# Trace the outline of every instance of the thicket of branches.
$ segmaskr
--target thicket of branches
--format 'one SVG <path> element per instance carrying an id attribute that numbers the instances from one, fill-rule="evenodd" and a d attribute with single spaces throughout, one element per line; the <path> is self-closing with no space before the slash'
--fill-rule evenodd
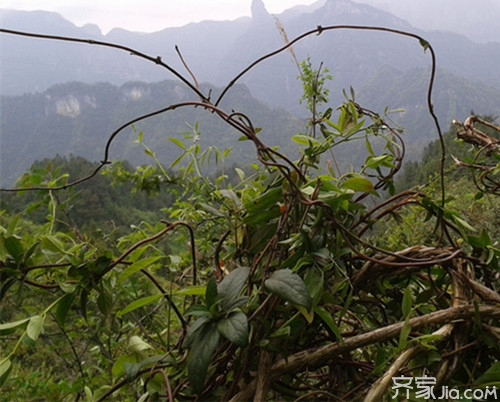
<path id="1" fill-rule="evenodd" d="M 61 397 L 92 400 L 269 400 L 391 400 L 393 376 L 436 377 L 436 387 L 482 388 L 500 385 L 498 242 L 485 231 L 478 233 L 448 205 L 444 171 L 445 150 L 441 131 L 431 103 L 436 64 L 433 48 L 425 39 L 412 33 L 377 27 L 345 26 L 316 27 L 254 62 L 228 83 L 216 100 L 201 92 L 185 61 L 189 79 L 161 59 L 118 44 L 5 30 L 0 33 L 117 48 L 155 64 L 171 73 L 193 91 L 194 101 L 172 104 L 124 123 L 109 135 L 102 160 L 88 176 L 75 179 L 52 171 L 27 173 L 22 179 L 22 190 L 44 194 L 49 213 L 46 226 L 32 226 L 20 216 L 3 215 L 0 231 L 1 320 L 2 350 L 0 376 L 3 387 L 9 387 L 9 374 L 23 363 L 16 357 L 35 352 L 47 332 L 57 332 L 67 349 L 53 345 L 52 354 L 64 354 L 70 379 Z M 291 139 L 301 151 L 297 161 L 266 145 L 249 115 L 221 109 L 220 103 L 233 85 L 255 66 L 309 36 L 326 35 L 340 29 L 380 31 L 418 41 L 431 60 L 427 105 L 441 143 L 439 183 L 433 190 L 414 189 L 396 193 L 393 181 L 404 160 L 404 143 L 401 132 L 385 114 L 366 109 L 356 101 L 354 91 L 346 94 L 346 101 L 336 109 L 328 106 L 328 71 L 321 65 L 316 69 L 308 59 L 300 64 L 303 100 L 311 115 L 306 128 Z M 106 173 L 121 181 L 131 180 L 147 191 L 168 191 L 169 182 L 181 187 L 177 201 L 167 209 L 164 221 L 144 225 L 119 239 L 95 240 L 83 233 L 58 226 L 63 206 L 58 195 L 92 178 L 110 163 L 110 147 L 123 129 L 139 121 L 184 107 L 203 109 L 218 116 L 255 147 L 257 163 L 249 170 L 237 169 L 239 181 L 230 185 L 224 176 L 211 179 L 202 174 L 200 165 L 212 156 L 224 160 L 224 152 L 211 148 L 204 150 L 196 143 L 170 139 L 180 152 L 180 158 L 169 166 L 179 168 L 173 175 L 144 144 L 155 165 L 131 174 L 113 167 Z M 478 136 L 470 120 L 464 123 L 460 138 L 480 146 L 474 160 L 458 162 L 478 173 L 479 192 L 498 193 L 498 142 Z M 344 173 L 337 165 L 344 145 L 356 140 L 365 143 L 366 159 L 362 167 Z M 416 242 L 407 248 L 391 234 L 391 225 L 406 221 L 429 232 L 413 234 Z M 1 191 L 19 192 L 19 187 Z"/>

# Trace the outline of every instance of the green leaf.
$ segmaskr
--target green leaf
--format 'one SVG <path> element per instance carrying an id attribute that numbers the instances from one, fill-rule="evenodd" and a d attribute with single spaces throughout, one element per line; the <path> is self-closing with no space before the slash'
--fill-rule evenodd
<path id="1" fill-rule="evenodd" d="M 267 191 L 258 197 L 253 199 L 249 202 L 245 202 L 245 207 L 249 215 L 260 214 L 264 213 L 272 207 L 277 205 L 282 199 L 282 189 L 279 187 L 273 188 Z M 278 217 L 279 215 L 279 207 L 278 209 Z"/>
<path id="2" fill-rule="evenodd" d="M 68 282 L 60 282 L 59 285 L 62 291 L 69 294 L 74 292 L 76 289 L 77 288 L 77 284 L 76 283 Z"/>
<path id="3" fill-rule="evenodd" d="M 0 366 L 0 387 L 3 385 L 9 374 L 12 367 L 11 361 L 10 359 L 6 359 L 6 360 L 1 361 Z"/>
<path id="4" fill-rule="evenodd" d="M 299 145 L 310 147 L 319 145 L 319 141 L 314 138 L 306 135 L 296 134 L 298 135 L 295 135 L 290 139 Z"/>
<path id="5" fill-rule="evenodd" d="M 423 39 L 419 39 L 419 42 L 422 47 L 423 47 L 425 53 L 425 50 L 426 52 L 428 48 L 429 50 L 430 45 L 427 41 Z"/>
<path id="6" fill-rule="evenodd" d="M 26 332 L 28 337 L 36 341 L 38 338 L 42 330 L 44 321 L 45 320 L 45 316 L 35 315 L 30 318 L 27 328 Z"/>
<path id="7" fill-rule="evenodd" d="M 324 283 L 324 276 L 322 270 L 313 266 L 313 267 L 309 268 L 306 273 L 304 279 L 308 292 L 311 296 L 313 305 L 317 305 L 322 295 Z"/>
<path id="8" fill-rule="evenodd" d="M 119 318 L 128 313 L 152 303 L 163 297 L 163 294 L 156 294 L 158 295 L 149 296 L 142 298 L 139 299 L 134 301 L 128 305 L 123 309 L 116 314 L 118 318 Z"/>
<path id="9" fill-rule="evenodd" d="M 211 316 L 210 311 L 207 306 L 203 305 L 193 305 L 183 314 L 186 316 Z"/>
<path id="10" fill-rule="evenodd" d="M 208 308 L 212 307 L 216 302 L 218 297 L 218 293 L 216 280 L 215 277 L 211 277 L 207 284 L 205 295 L 205 301 Z"/>
<path id="11" fill-rule="evenodd" d="M 392 155 L 386 154 L 382 154 L 384 155 L 374 156 L 369 156 L 366 161 L 364 167 L 364 169 L 372 169 L 374 170 L 382 167 L 389 168 L 394 168 L 395 166 L 393 162 L 394 158 Z"/>
<path id="12" fill-rule="evenodd" d="M 403 297 L 402 304 L 402 312 L 404 318 L 408 317 L 411 311 L 413 303 L 412 293 L 412 289 L 408 286 L 405 290 Z"/>
<path id="13" fill-rule="evenodd" d="M 72 304 L 75 298 L 75 293 L 67 293 L 67 294 L 63 296 L 57 305 L 57 310 L 56 308 L 55 316 L 56 320 L 61 327 L 64 326 L 66 319 Z"/>
<path id="14" fill-rule="evenodd" d="M 111 294 L 104 288 L 102 289 L 101 289 L 99 294 L 97 298 L 97 305 L 100 311 L 103 315 L 107 317 L 111 313 L 113 302 L 113 300 Z"/>
<path id="15" fill-rule="evenodd" d="M 210 205 L 203 203 L 196 203 L 195 207 L 198 209 L 201 209 L 217 217 L 223 217 L 225 216 L 221 211 L 214 207 Z"/>
<path id="16" fill-rule="evenodd" d="M 149 349 L 153 349 L 151 345 L 150 345 L 139 337 L 140 336 L 134 335 L 129 339 L 128 346 L 128 350 L 131 352 L 140 352 Z"/>
<path id="17" fill-rule="evenodd" d="M 64 247 L 62 242 L 57 238 L 56 237 L 51 235 L 46 235 L 48 236 L 43 236 L 41 240 L 42 242 L 42 246 L 49 251 L 53 253 L 65 253 Z"/>
<path id="18" fill-rule="evenodd" d="M 206 287 L 202 285 L 197 285 L 195 286 L 188 286 L 181 289 L 175 290 L 171 293 L 178 295 L 189 296 L 204 296 L 206 292 Z"/>
<path id="19" fill-rule="evenodd" d="M 314 311 L 327 326 L 332 332 L 338 340 L 342 340 L 341 332 L 337 325 L 335 323 L 333 318 L 329 312 L 324 308 L 321 306 L 316 306 L 315 308 L 314 306 Z"/>
<path id="20" fill-rule="evenodd" d="M 274 272 L 265 282 L 265 287 L 272 293 L 295 305 L 303 306 L 310 311 L 312 302 L 312 301 L 305 284 L 301 277 L 288 269 L 282 269 Z"/>
<path id="21" fill-rule="evenodd" d="M 408 338 L 411 331 L 411 328 L 409 316 L 406 317 L 408 318 L 406 318 L 400 334 L 399 341 L 398 349 L 401 351 L 401 350 L 405 349 L 408 342 Z"/>
<path id="22" fill-rule="evenodd" d="M 229 314 L 227 318 L 224 318 L 218 321 L 217 326 L 218 331 L 227 339 L 231 342 L 241 347 L 245 347 L 248 343 L 249 330 L 247 317 L 242 311 L 236 311 Z"/>
<path id="23" fill-rule="evenodd" d="M 232 305 L 239 299 L 239 295 L 244 286 L 244 285 L 247 280 L 250 273 L 250 267 L 239 267 L 232 271 L 222 280 L 218 286 L 218 293 L 221 299 L 221 306 L 222 310 L 227 312 L 230 311 Z"/>
<path id="24" fill-rule="evenodd" d="M 197 335 L 200 330 L 207 324 L 211 321 L 211 317 L 208 315 L 203 315 L 199 318 L 190 326 L 185 338 L 184 343 L 184 347 L 188 348 L 189 349 L 193 343 L 197 338 Z"/>
<path id="25" fill-rule="evenodd" d="M 17 263 L 21 262 L 23 257 L 24 251 L 23 247 L 19 239 L 13 236 L 10 236 L 5 239 L 4 243 L 7 251 L 14 259 Z"/>
<path id="26" fill-rule="evenodd" d="M 152 265 L 162 258 L 161 256 L 155 256 L 140 260 L 134 263 L 129 266 L 119 275 L 118 279 L 118 283 L 122 283 L 131 276 L 145 268 Z"/>
<path id="27" fill-rule="evenodd" d="M 13 236 L 18 223 L 21 216 L 21 214 L 18 214 L 12 218 L 7 228 L 6 234 L 8 235 L 6 236 Z"/>
<path id="28" fill-rule="evenodd" d="M 363 177 L 359 176 L 355 176 L 357 177 L 352 177 L 347 179 L 342 185 L 342 188 L 351 190 L 356 191 L 368 193 L 374 190 L 373 184 L 367 179 Z"/>
<path id="29" fill-rule="evenodd" d="M 239 168 L 235 168 L 235 172 L 236 172 L 241 182 L 242 180 L 242 183 L 245 179 L 245 174 L 243 170 Z"/>
<path id="30" fill-rule="evenodd" d="M 213 322 L 209 321 L 198 330 L 190 348 L 187 360 L 188 379 L 191 387 L 196 394 L 200 395 L 203 391 L 208 368 L 212 357 L 218 344 L 220 338 L 220 334 L 217 328 L 217 324 Z"/>
<path id="31" fill-rule="evenodd" d="M 241 207 L 241 201 L 237 195 L 233 190 L 223 189 L 221 191 L 220 189 L 220 194 L 224 197 L 231 200 L 237 208 Z"/>
<path id="32" fill-rule="evenodd" d="M 179 140 L 175 138 L 169 138 L 169 142 L 170 141 L 179 147 L 184 150 L 186 150 L 186 148 L 184 144 Z"/>
<path id="33" fill-rule="evenodd" d="M 131 364 L 135 363 L 137 359 L 134 355 L 120 355 L 116 360 L 113 365 L 111 370 L 112 374 L 115 379 L 125 375 L 126 371 L 125 370 L 125 364 Z"/>
<path id="34" fill-rule="evenodd" d="M 24 327 L 30 320 L 30 318 L 24 318 L 26 319 L 19 320 L 17 321 L 0 324 L 0 335 L 5 335 L 13 332 L 15 328 L 23 326 Z"/>
<path id="35" fill-rule="evenodd" d="M 493 363 L 491 367 L 482 375 L 474 382 L 474 385 L 496 385 L 500 386 L 500 362 L 496 361 L 498 362 Z"/>
<path id="36" fill-rule="evenodd" d="M 124 363 L 125 375 L 128 381 L 131 382 L 136 379 L 141 367 L 139 363 Z"/>

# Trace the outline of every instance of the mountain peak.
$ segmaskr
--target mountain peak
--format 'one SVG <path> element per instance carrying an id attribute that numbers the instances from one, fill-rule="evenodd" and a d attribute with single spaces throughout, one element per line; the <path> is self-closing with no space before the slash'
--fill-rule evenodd
<path id="1" fill-rule="evenodd" d="M 263 0 L 252 0 L 251 8 L 252 18 L 255 20 L 260 20 L 265 18 L 267 19 L 270 15 L 266 9 Z"/>

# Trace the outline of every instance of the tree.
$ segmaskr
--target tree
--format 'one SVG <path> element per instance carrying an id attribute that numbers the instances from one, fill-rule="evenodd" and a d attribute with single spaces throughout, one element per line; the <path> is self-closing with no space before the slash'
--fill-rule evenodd
<path id="1" fill-rule="evenodd" d="M 302 78 L 311 118 L 306 131 L 291 138 L 301 153 L 297 161 L 262 143 L 250 117 L 236 111 L 226 112 L 218 106 L 233 84 L 256 64 L 277 53 L 266 55 L 248 67 L 229 84 L 214 102 L 196 86 L 160 59 L 115 44 L 37 35 L 43 37 L 122 49 L 167 69 L 187 85 L 200 100 L 175 104 L 129 121 L 110 135 L 103 160 L 89 176 L 72 181 L 66 176 L 44 178 L 31 174 L 24 178 L 23 191 L 45 191 L 49 210 L 47 225 L 34 225 L 21 217 L 4 215 L 0 233 L 1 315 L 0 333 L 5 354 L 0 361 L 0 379 L 9 388 L 9 374 L 24 363 L 15 358 L 44 340 L 43 352 L 61 357 L 69 371 L 55 373 L 43 392 L 54 399 L 73 394 L 92 400 L 120 399 L 159 400 L 215 399 L 236 401 L 254 399 L 391 400 L 393 378 L 433 377 L 436 387 L 483 388 L 499 385 L 499 295 L 494 283 L 500 252 L 497 241 L 484 231 L 479 234 L 447 202 L 444 172 L 444 142 L 437 124 L 441 148 L 440 179 L 433 194 L 411 189 L 396 193 L 393 180 L 402 165 L 405 145 L 385 114 L 370 111 L 356 102 L 353 89 L 335 112 L 328 105 L 328 94 L 323 85 L 327 76 L 322 66 L 316 71 L 310 62 L 302 64 Z M 210 147 L 202 150 L 196 140 L 199 130 L 195 125 L 191 144 L 171 138 L 182 154 L 169 168 L 181 166 L 173 178 L 145 144 L 155 166 L 129 175 L 140 187 L 147 182 L 157 189 L 173 179 L 180 188 L 176 201 L 167 208 L 168 219 L 141 225 L 119 239 L 102 242 L 54 227 L 58 209 L 57 192 L 84 183 L 109 164 L 108 148 L 121 129 L 140 120 L 186 107 L 198 107 L 223 119 L 256 147 L 256 164 L 248 171 L 236 167 L 237 181 L 230 184 L 225 176 L 209 178 L 200 169 L 207 160 L 223 161 L 225 152 Z M 420 224 L 420 213 L 405 215 L 405 211 L 424 211 L 434 228 L 422 242 L 407 245 L 391 236 L 392 222 Z M 428 95 L 429 112 L 438 123 L 432 109 L 432 87 L 435 65 L 432 46 L 418 35 L 384 28 L 320 26 L 284 45 L 281 52 L 306 36 L 342 29 L 370 29 L 415 38 L 433 58 Z M 336 163 L 345 143 L 363 141 L 367 158 L 361 168 L 344 172 Z M 24 372 L 34 372 L 43 359 L 35 353 Z M 49 343 L 54 333 L 67 346 L 59 351 Z M 417 388 L 408 393 L 408 399 L 418 399 Z M 3 34 L 27 35 L 2 29 Z"/>

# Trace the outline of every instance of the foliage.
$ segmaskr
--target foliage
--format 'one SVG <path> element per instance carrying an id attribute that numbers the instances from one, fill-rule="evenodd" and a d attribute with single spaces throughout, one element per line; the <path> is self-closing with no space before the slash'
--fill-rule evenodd
<path id="1" fill-rule="evenodd" d="M 139 167 L 135 172 L 119 167 L 106 173 L 117 182 L 132 182 L 137 190 L 174 196 L 157 220 L 138 224 L 119 237 L 95 235 L 58 224 L 58 206 L 76 203 L 70 198 L 58 203 L 57 194 L 73 186 L 67 173 L 52 169 L 34 170 L 24 178 L 33 184 L 22 191 L 44 191 L 42 202 L 49 211 L 46 223 L 33 224 L 25 213 L 1 215 L 0 240 L 0 340 L 3 352 L 0 362 L 0 378 L 7 396 L 40 391 L 47 399 L 85 398 L 89 401 L 118 400 L 336 400 L 391 400 L 391 378 L 396 375 L 436 377 L 437 385 L 462 388 L 498 386 L 500 296 L 498 292 L 499 250 L 497 234 L 485 225 L 479 233 L 447 196 L 442 180 L 427 192 L 416 190 L 395 191 L 394 177 L 402 165 L 404 146 L 399 130 L 392 128 L 386 116 L 360 106 L 352 89 L 335 112 L 329 105 L 325 81 L 330 79 L 321 65 L 317 71 L 308 62 L 302 64 L 305 99 L 311 113 L 310 125 L 290 139 L 299 154 L 297 161 L 265 144 L 249 116 L 239 112 L 226 112 L 219 106 L 225 90 L 214 103 L 195 86 L 183 80 L 202 100 L 170 105 L 164 112 L 189 105 L 213 114 L 235 129 L 255 147 L 257 161 L 247 169 L 235 168 L 234 177 L 205 175 L 201 168 L 210 161 L 222 164 L 228 152 L 199 145 L 200 128 L 195 124 L 187 140 L 171 139 L 181 155 L 166 168 L 139 134 L 144 150 L 154 160 L 154 167 Z M 366 156 L 362 166 L 344 171 L 336 161 L 346 144 L 362 143 Z M 37 388 L 20 387 L 22 373 L 44 377 Z M 420 236 L 401 239 L 399 227 L 420 228 Z M 431 45 L 418 36 L 402 33 L 418 40 L 425 50 L 433 54 Z M 48 373 L 40 362 L 54 360 L 53 372 Z M 323 34 L 328 28 L 319 27 L 311 33 Z M 165 67 L 161 59 L 145 58 Z M 107 152 L 101 166 L 109 164 Z M 433 224 L 429 230 L 421 222 Z"/>

